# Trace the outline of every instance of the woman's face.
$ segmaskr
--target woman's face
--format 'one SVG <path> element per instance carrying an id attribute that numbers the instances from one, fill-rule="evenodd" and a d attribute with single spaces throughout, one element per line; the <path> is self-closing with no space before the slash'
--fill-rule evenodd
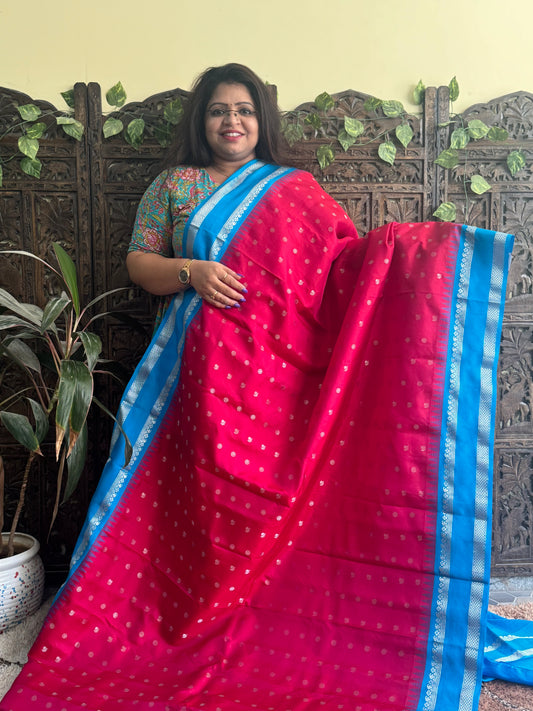
<path id="1" fill-rule="evenodd" d="M 242 84 L 221 83 L 216 88 L 208 103 L 205 118 L 205 128 L 207 141 L 213 153 L 213 162 L 230 162 L 236 169 L 255 157 L 255 150 L 259 136 L 259 126 L 254 103 L 248 89 Z"/>

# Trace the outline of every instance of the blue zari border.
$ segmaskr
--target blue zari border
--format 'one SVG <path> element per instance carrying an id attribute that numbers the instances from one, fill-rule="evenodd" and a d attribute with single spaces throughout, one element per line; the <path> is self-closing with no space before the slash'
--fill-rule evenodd
<path id="1" fill-rule="evenodd" d="M 478 707 L 482 670 L 485 622 L 487 612 L 490 557 L 492 509 L 492 456 L 495 420 L 497 364 L 502 324 L 508 267 L 514 238 L 510 235 L 463 225 L 461 232 L 450 318 L 447 377 L 444 393 L 439 466 L 439 493 L 432 611 L 425 672 L 417 711 L 475 711 Z"/>
<path id="2" fill-rule="evenodd" d="M 136 471 L 162 422 L 179 380 L 181 359 L 187 329 L 203 302 L 193 289 L 176 294 L 166 312 L 158 329 L 126 388 L 119 407 L 117 418 L 133 446 L 133 452 L 128 465 L 124 467 L 125 440 L 118 426 L 114 429 L 109 456 L 72 556 L 69 578 L 75 573 L 112 517 Z M 294 170 L 254 160 L 239 169 L 193 211 L 186 225 L 183 239 L 184 255 L 204 260 L 220 261 L 248 215 L 276 181 Z"/>

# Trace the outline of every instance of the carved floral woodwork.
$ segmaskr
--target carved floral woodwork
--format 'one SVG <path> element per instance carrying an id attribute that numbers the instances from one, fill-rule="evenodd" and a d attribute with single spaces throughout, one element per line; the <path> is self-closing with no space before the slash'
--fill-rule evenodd
<path id="1" fill-rule="evenodd" d="M 305 138 L 288 149 L 289 163 L 310 171 L 350 214 L 361 234 L 389 221 L 427 221 L 440 203 L 448 199 L 458 204 L 458 220 L 515 234 L 515 247 L 508 280 L 498 377 L 494 470 L 493 571 L 495 575 L 533 575 L 533 234 L 533 96 L 522 91 L 471 107 L 461 115 L 464 122 L 477 117 L 489 125 L 497 124 L 509 132 L 509 141 L 495 145 L 483 140 L 468 144 L 468 160 L 449 172 L 433 163 L 449 138 L 447 89 L 428 88 L 422 115 L 409 117 L 415 135 L 406 150 L 399 149 L 393 166 L 380 161 L 377 151 L 381 132 L 392 129 L 390 121 L 373 115 L 363 107 L 367 95 L 348 90 L 334 96 L 336 103 L 319 136 L 304 119 L 317 109 L 312 102 L 299 106 L 290 114 L 303 122 Z M 16 159 L 6 164 L 0 196 L 0 249 L 27 249 L 46 257 L 53 241 L 59 241 L 76 261 L 84 299 L 129 283 L 124 261 L 138 201 L 158 170 L 164 150 L 158 142 L 164 105 L 187 94 L 178 88 L 123 107 L 130 117 L 142 117 L 146 124 L 145 141 L 137 151 L 118 136 L 104 141 L 101 89 L 97 84 L 75 85 L 75 113 L 87 129 L 80 143 L 66 136 L 49 119 L 39 154 L 43 167 L 40 181 L 23 174 Z M 47 572 L 63 575 L 105 458 L 110 434 L 107 422 L 93 414 L 91 424 L 91 447 L 86 474 L 73 498 L 62 509 L 48 541 L 47 520 L 53 497 L 45 467 L 54 465 L 52 446 L 45 447 L 45 456 L 35 468 L 23 522 L 26 530 L 40 538 Z M 139 359 L 150 336 L 156 303 L 133 286 L 114 300 L 113 306 L 129 308 L 138 316 L 139 330 L 110 318 L 100 326 L 108 354 L 120 361 L 129 373 Z M 53 287 L 39 265 L 15 256 L 0 256 L 0 285 L 27 301 L 38 301 Z M 366 121 L 365 141 L 337 154 L 336 161 L 322 172 L 314 154 L 321 145 L 333 143 L 346 115 Z M 6 462 L 8 515 L 24 457 L 4 431 L 0 431 L 0 448 Z M 55 108 L 9 89 L 0 89 L 0 135 L 19 120 L 15 105 L 32 102 L 49 111 Z M 463 179 L 479 173 L 493 186 L 491 192 L 465 198 Z M 518 147 L 527 155 L 527 166 L 513 178 L 505 166 L 506 154 Z M 100 383 L 98 395 L 114 411 L 121 391 L 115 383 Z M 14 154 L 17 138 L 7 137 L 0 142 L 0 157 Z"/>

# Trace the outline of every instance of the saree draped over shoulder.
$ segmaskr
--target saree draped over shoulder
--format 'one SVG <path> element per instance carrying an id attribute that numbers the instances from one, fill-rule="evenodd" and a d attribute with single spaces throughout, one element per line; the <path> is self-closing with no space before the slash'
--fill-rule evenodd
<path id="1" fill-rule="evenodd" d="M 184 256 L 218 260 L 244 276 L 248 291 L 241 308 L 213 309 L 191 290 L 176 295 L 124 394 L 119 417 L 135 448 L 129 465 L 124 468 L 124 444 L 118 431 L 72 561 L 72 570 L 16 683 L 0 705 L 2 711 L 49 709 L 56 711 L 320 711 L 452 711 L 477 709 L 481 679 L 489 574 L 495 376 L 507 269 L 512 242 L 510 235 L 451 224 L 388 224 L 360 239 L 346 214 L 307 173 L 254 162 L 242 168 L 193 211 L 185 232 Z"/>

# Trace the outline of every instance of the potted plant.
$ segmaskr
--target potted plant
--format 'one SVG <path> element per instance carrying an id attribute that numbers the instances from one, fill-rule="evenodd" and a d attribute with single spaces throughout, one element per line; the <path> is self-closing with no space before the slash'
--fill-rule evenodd
<path id="1" fill-rule="evenodd" d="M 17 538 L 24 557 L 28 557 L 27 544 L 38 552 L 38 543 L 31 537 L 17 535 L 17 528 L 25 497 L 33 461 L 42 454 L 41 445 L 47 436 L 52 420 L 55 428 L 56 492 L 50 528 L 53 524 L 61 501 L 66 501 L 76 488 L 85 463 L 87 451 L 87 417 L 92 405 L 96 405 L 112 418 L 111 412 L 94 396 L 94 373 L 114 374 L 101 369 L 101 338 L 90 330 L 91 324 L 108 312 L 96 312 L 95 307 L 104 304 L 107 297 L 124 289 L 114 289 L 98 296 L 82 308 L 80 301 L 75 264 L 59 243 L 53 243 L 57 267 L 32 253 L 19 250 L 7 250 L 4 254 L 17 254 L 40 261 L 54 275 L 59 287 L 58 292 L 50 297 L 44 307 L 20 302 L 9 292 L 0 288 L 0 381 L 15 368 L 23 378 L 24 385 L 0 404 L 0 423 L 28 453 L 15 513 L 9 531 L 2 534 L 2 550 L 0 554 L 0 629 L 9 625 L 3 618 L 1 606 L 6 596 L 2 591 L 3 569 L 9 557 L 17 558 Z M 4 530 L 3 465 L 0 456 L 0 531 Z M 42 593 L 42 583 L 40 595 L 32 574 L 27 571 L 18 578 L 33 578 L 22 593 L 29 598 L 29 588 L 36 588 L 35 597 L 38 607 Z M 131 447 L 126 437 L 125 463 L 129 461 Z M 23 606 L 36 609 L 34 601 Z M 19 617 L 29 613 L 18 609 Z"/>

